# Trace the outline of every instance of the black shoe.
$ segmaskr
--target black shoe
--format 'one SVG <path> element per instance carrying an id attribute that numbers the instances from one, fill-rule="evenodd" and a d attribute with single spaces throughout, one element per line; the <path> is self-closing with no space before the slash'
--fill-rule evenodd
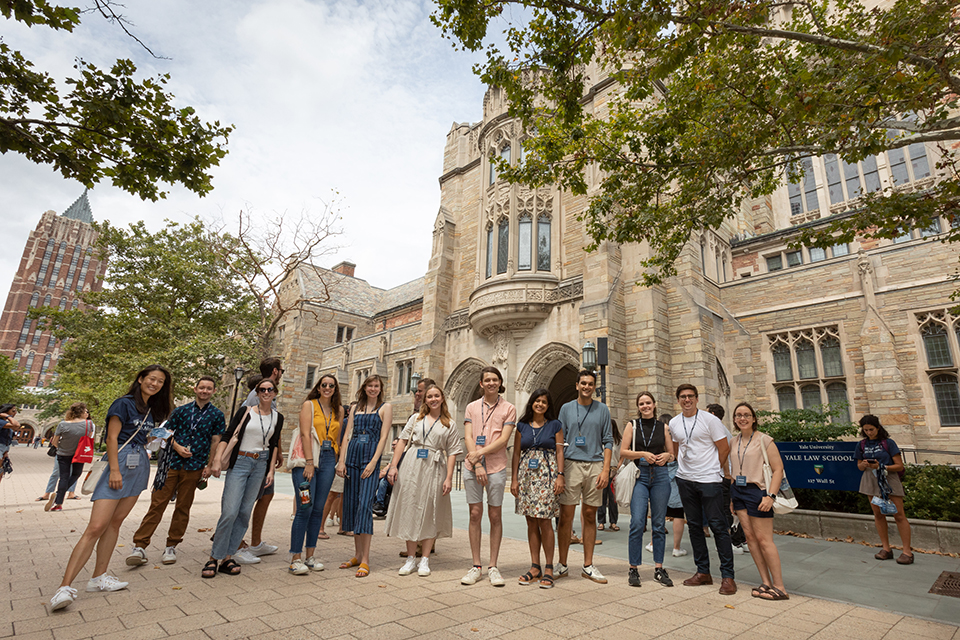
<path id="1" fill-rule="evenodd" d="M 654 580 L 662 585 L 666 587 L 673 587 L 674 585 L 672 580 L 670 579 L 666 570 L 662 568 L 656 568 L 654 572 Z"/>
<path id="2" fill-rule="evenodd" d="M 628 574 L 628 583 L 630 586 L 639 587 L 641 586 L 641 582 L 638 571 L 637 567 L 630 567 Z"/>

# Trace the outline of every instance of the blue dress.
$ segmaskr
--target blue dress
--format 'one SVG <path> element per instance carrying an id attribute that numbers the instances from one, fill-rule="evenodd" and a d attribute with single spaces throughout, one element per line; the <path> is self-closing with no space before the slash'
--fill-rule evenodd
<path id="1" fill-rule="evenodd" d="M 372 507 L 379 479 L 379 471 L 375 472 L 365 479 L 360 479 L 363 471 L 373 458 L 378 445 L 383 424 L 379 414 L 380 405 L 373 412 L 354 414 L 352 436 L 349 442 L 346 459 L 346 477 L 344 488 L 342 524 L 344 531 L 351 531 L 357 534 L 373 534 Z M 379 458 L 376 462 L 378 468 L 380 463 Z"/>

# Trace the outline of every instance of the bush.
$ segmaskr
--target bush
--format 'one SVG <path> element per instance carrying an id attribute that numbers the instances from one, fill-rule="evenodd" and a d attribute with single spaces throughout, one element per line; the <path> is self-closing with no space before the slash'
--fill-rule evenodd
<path id="1" fill-rule="evenodd" d="M 855 435 L 860 427 L 856 423 L 850 422 L 847 404 L 824 405 L 809 409 L 798 409 L 779 411 L 757 411 L 761 431 L 768 434 L 778 442 L 817 442 L 841 440 L 844 436 Z"/>

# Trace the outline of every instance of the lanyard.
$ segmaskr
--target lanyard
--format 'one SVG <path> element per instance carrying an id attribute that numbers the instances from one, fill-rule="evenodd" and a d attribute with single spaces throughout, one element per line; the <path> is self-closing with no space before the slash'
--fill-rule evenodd
<path id="1" fill-rule="evenodd" d="M 273 427 L 273 411 L 271 410 L 270 416 L 270 420 L 268 424 L 266 429 L 264 429 L 263 422 L 262 418 L 264 417 L 260 414 L 258 409 L 258 416 L 259 416 L 262 434 L 262 438 L 264 450 L 268 449 L 267 448 L 267 434 Z"/>
<path id="2" fill-rule="evenodd" d="M 542 432 L 544 427 L 546 423 L 540 427 L 535 427 L 532 423 L 529 425 L 531 428 L 534 442 L 531 448 L 533 449 L 537 449 L 539 444 L 539 437 Z"/>
<path id="3" fill-rule="evenodd" d="M 324 437 L 319 439 L 322 442 L 329 439 L 329 430 L 333 420 L 333 411 L 331 406 L 331 416 L 328 422 L 327 417 L 319 400 L 315 400 L 323 418 L 325 427 Z"/>
<path id="4" fill-rule="evenodd" d="M 681 415 L 681 419 L 685 434 L 686 438 L 684 444 L 689 445 L 691 437 L 696 427 L 697 421 L 699 415 L 699 411 L 695 414 L 693 423 L 690 429 L 688 431 L 685 420 L 685 416 Z"/>
<path id="5" fill-rule="evenodd" d="M 193 407 L 191 413 L 190 428 L 192 432 L 196 431 L 199 422 L 203 417 L 207 404 L 199 410 L 200 414 L 199 418 L 196 416 L 198 411 L 196 402 L 194 402 Z"/>
<path id="6" fill-rule="evenodd" d="M 743 452 L 741 455 L 742 433 L 738 435 L 738 447 L 737 454 L 741 475 L 743 475 L 743 461 L 753 437 L 757 433 L 754 431 L 748 440 L 747 445 L 743 448 Z"/>
<path id="7" fill-rule="evenodd" d="M 426 417 L 422 420 L 423 430 L 423 443 L 425 447 L 427 444 L 427 439 L 430 434 L 437 423 L 441 418 L 439 417 L 434 421 L 429 430 L 426 429 Z"/>
<path id="8" fill-rule="evenodd" d="M 579 414 L 580 404 L 578 400 L 577 405 L 578 433 L 577 434 L 578 436 L 582 435 L 582 426 L 586 420 L 593 406 L 593 402 L 589 405 L 584 415 L 583 419 L 580 419 Z"/>
<path id="9" fill-rule="evenodd" d="M 484 410 L 487 406 L 486 400 L 481 399 L 481 435 L 486 435 L 486 426 L 488 421 L 492 417 L 496 410 L 498 406 L 502 396 L 498 396 L 497 402 L 490 408 L 490 414 L 484 417 Z"/>
<path id="10" fill-rule="evenodd" d="M 642 423 L 642 418 L 637 420 L 636 425 L 640 432 L 644 447 L 643 451 L 649 451 L 649 447 L 655 434 L 656 426 L 656 420 L 654 420 L 649 439 L 644 433 Z"/>

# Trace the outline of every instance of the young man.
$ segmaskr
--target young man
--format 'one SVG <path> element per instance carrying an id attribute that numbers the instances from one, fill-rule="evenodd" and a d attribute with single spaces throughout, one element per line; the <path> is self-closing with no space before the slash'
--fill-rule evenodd
<path id="1" fill-rule="evenodd" d="M 733 554 L 725 511 L 729 511 L 729 506 L 724 504 L 722 480 L 729 452 L 728 433 L 722 422 L 709 412 L 698 410 L 698 392 L 695 386 L 682 383 L 675 392 L 682 412 L 670 421 L 670 433 L 677 451 L 678 467 L 676 482 L 687 520 L 697 573 L 682 583 L 687 586 L 711 585 L 713 581 L 710 572 L 710 560 L 703 525 L 707 523 L 712 531 L 720 561 L 722 581 L 719 593 L 723 596 L 736 594 Z"/>
<path id="2" fill-rule="evenodd" d="M 560 498 L 561 508 L 560 523 L 558 531 L 559 563 L 554 573 L 557 579 L 568 576 L 568 555 L 577 504 L 581 504 L 582 541 L 584 549 L 584 558 L 581 576 L 604 585 L 608 581 L 592 563 L 596 537 L 596 511 L 601 504 L 603 488 L 608 485 L 613 442 L 610 413 L 606 405 L 593 399 L 596 385 L 596 373 L 582 369 L 578 375 L 577 387 L 578 398 L 561 406 L 559 419 L 563 426 L 564 442 L 565 489 Z"/>
<path id="3" fill-rule="evenodd" d="M 465 411 L 464 426 L 467 455 L 465 460 L 464 485 L 470 512 L 469 536 L 474 565 L 460 581 L 465 585 L 475 584 L 482 576 L 481 553 L 481 525 L 483 510 L 483 493 L 486 488 L 490 529 L 490 560 L 488 575 L 491 585 L 501 587 L 506 584 L 497 567 L 499 551 L 502 539 L 502 506 L 507 474 L 507 455 L 506 448 L 516 425 L 516 408 L 499 395 L 504 391 L 501 372 L 495 367 L 487 367 L 481 370 L 480 386 L 483 392 L 483 397 L 469 404 Z"/>
<path id="4" fill-rule="evenodd" d="M 729 476 L 729 473 L 725 473 L 722 484 L 724 511 L 728 525 L 728 531 L 733 525 L 733 513 L 730 508 L 731 498 L 730 487 L 732 480 Z M 719 404 L 714 403 L 707 405 L 706 410 L 722 422 L 725 416 L 725 409 Z M 741 545 L 732 545 L 734 555 L 742 555 L 747 549 L 746 542 Z M 732 434 L 728 428 L 724 425 L 727 435 L 728 444 L 732 442 L 733 438 Z M 724 469 L 725 472 L 729 472 L 729 462 Z"/>
<path id="5" fill-rule="evenodd" d="M 125 562 L 130 566 L 138 566 L 148 563 L 145 550 L 158 526 L 172 495 L 176 495 L 175 509 L 167 535 L 166 546 L 162 559 L 163 565 L 176 563 L 176 546 L 182 541 L 188 525 L 190 511 L 198 484 L 212 475 L 219 478 L 220 470 L 214 467 L 212 458 L 225 428 L 224 413 L 210 403 L 215 391 L 215 380 L 205 375 L 199 379 L 194 389 L 195 401 L 177 408 L 165 425 L 174 433 L 167 446 L 172 446 L 172 458 L 166 480 L 162 488 L 153 492 L 149 509 L 134 536 L 135 547 Z"/>

